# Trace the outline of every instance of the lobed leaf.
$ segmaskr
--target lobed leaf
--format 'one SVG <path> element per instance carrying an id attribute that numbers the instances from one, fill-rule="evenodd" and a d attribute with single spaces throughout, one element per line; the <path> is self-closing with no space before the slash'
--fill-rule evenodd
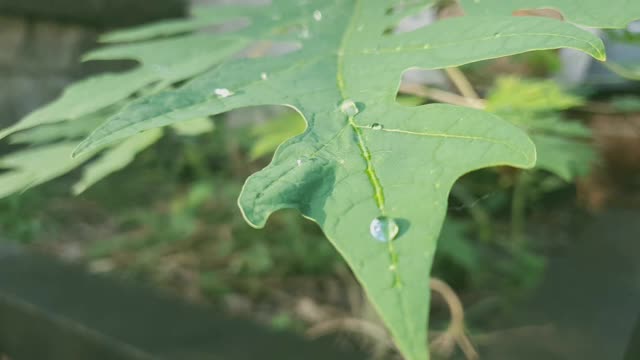
<path id="1" fill-rule="evenodd" d="M 294 208 L 320 225 L 330 241 L 346 259 L 389 328 L 401 352 L 410 360 L 429 359 L 426 331 L 429 305 L 429 274 L 437 240 L 446 210 L 447 196 L 455 180 L 463 174 L 483 167 L 501 165 L 532 167 L 536 159 L 535 146 L 521 129 L 487 112 L 437 104 L 406 108 L 395 101 L 402 73 L 410 68 L 437 69 L 529 51 L 567 47 L 581 50 L 602 61 L 605 57 L 602 42 L 594 35 L 566 22 L 543 18 L 509 16 L 521 5 L 543 6 L 539 0 L 503 2 L 497 0 L 463 1 L 468 13 L 484 15 L 448 19 L 411 32 L 394 34 L 392 30 L 403 17 L 415 14 L 433 3 L 404 7 L 405 1 L 363 0 L 327 0 L 305 1 L 274 0 L 270 5 L 217 7 L 197 12 L 192 19 L 172 21 L 108 35 L 106 41 L 141 41 L 167 35 L 180 35 L 169 39 L 121 45 L 94 52 L 90 59 L 136 58 L 142 65 L 131 73 L 77 85 L 55 103 L 4 133 L 86 114 L 145 90 L 150 92 L 131 102 L 92 133 L 74 152 L 79 156 L 146 130 L 248 106 L 276 104 L 294 108 L 308 123 L 305 131 L 281 144 L 269 166 L 248 178 L 239 199 L 240 209 L 251 226 L 263 227 L 271 213 L 283 208 Z M 583 7 L 570 4 L 569 0 L 548 0 L 558 5 L 570 20 L 588 24 L 595 20 L 595 0 L 588 0 Z M 297 50 L 281 55 L 240 57 L 237 53 L 247 46 L 295 41 Z M 608 9 L 598 24 L 617 25 L 636 15 L 637 6 L 623 0 L 611 0 L 628 6 L 630 10 Z M 241 20 L 249 24 L 234 31 L 222 31 L 206 34 L 183 34 L 195 30 Z M 173 89 L 169 85 L 195 76 L 193 80 Z M 122 89 L 104 88 L 126 78 Z M 72 104 L 72 112 L 61 111 Z"/>
<path id="2" fill-rule="evenodd" d="M 599 0 L 509 0 L 460 0 L 465 12 L 470 15 L 510 15 L 518 10 L 543 9 L 550 9 L 559 11 L 566 20 L 581 25 L 600 28 L 623 28 L 632 21 L 640 18 L 640 2 L 633 0 L 610 0 L 606 2 Z"/>
<path id="3" fill-rule="evenodd" d="M 320 225 L 329 239 L 348 262 L 393 334 L 399 348 L 408 359 L 428 359 L 425 345 L 429 295 L 428 280 L 437 238 L 445 215 L 447 196 L 454 181 L 464 173 L 486 166 L 505 165 L 532 167 L 535 162 L 535 149 L 523 131 L 485 112 L 444 105 L 431 105 L 408 108 L 395 103 L 396 93 L 402 73 L 412 67 L 435 69 L 534 50 L 568 47 L 579 49 L 599 59 L 604 59 L 603 45 L 597 37 L 572 25 L 544 18 L 516 18 L 508 16 L 465 17 L 445 20 L 412 32 L 392 35 L 387 32 L 400 19 L 387 13 L 385 0 L 370 4 L 362 1 L 326 0 L 300 4 L 287 1 L 275 1 L 260 11 L 247 10 L 250 25 L 237 32 L 256 41 L 296 39 L 302 45 L 298 51 L 279 56 L 228 60 L 179 88 L 165 91 L 134 102 L 99 128 L 77 148 L 78 154 L 142 131 L 201 116 L 216 114 L 242 107 L 271 104 L 290 106 L 303 115 L 307 123 L 307 131 L 280 146 L 270 165 L 247 180 L 239 200 L 242 212 L 251 226 L 262 227 L 271 213 L 281 208 L 294 208 Z M 382 216 L 399 225 L 399 236 L 385 243 L 377 242 L 370 232 L 373 222 Z"/>

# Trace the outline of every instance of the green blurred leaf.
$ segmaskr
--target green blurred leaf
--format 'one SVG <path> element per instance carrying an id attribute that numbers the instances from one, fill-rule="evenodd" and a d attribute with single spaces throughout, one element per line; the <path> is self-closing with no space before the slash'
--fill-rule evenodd
<path id="1" fill-rule="evenodd" d="M 577 177 L 587 175 L 596 159 L 595 152 L 589 142 L 591 138 L 591 130 L 578 121 L 570 121 L 562 118 L 558 111 L 583 104 L 582 98 L 570 94 L 559 87 L 553 80 L 526 80 L 513 77 L 499 78 L 495 88 L 487 99 L 487 110 L 492 111 L 527 131 L 536 146 L 538 156 L 536 168 L 543 169 L 556 175 L 568 182 Z"/>
<path id="2" fill-rule="evenodd" d="M 32 113 L 14 125 L 0 132 L 0 139 L 18 131 L 41 125 L 82 117 L 124 100 L 152 84 L 155 90 L 163 89 L 176 82 L 190 78 L 212 67 L 228 56 L 242 49 L 247 44 L 242 38 L 232 37 L 217 39 L 201 34 L 152 41 L 142 44 L 134 44 L 116 45 L 96 50 L 85 56 L 85 60 L 105 60 L 128 59 L 139 61 L 140 65 L 136 68 L 126 72 L 101 75 L 84 80 L 68 87 L 60 98 L 48 105 Z"/>
<path id="3" fill-rule="evenodd" d="M 579 97 L 570 94 L 559 87 L 557 83 L 551 80 L 538 81 L 521 79 L 516 77 L 502 77 L 497 80 L 494 88 L 487 99 L 487 110 L 495 113 L 508 112 L 533 112 L 563 110 L 583 104 L 583 100 Z"/>
<path id="4" fill-rule="evenodd" d="M 150 131 L 134 136 L 106 150 L 100 157 L 89 164 L 84 168 L 82 178 L 73 185 L 73 191 L 76 195 L 81 193 L 96 183 L 112 173 L 117 171 L 125 167 L 134 160 L 136 154 L 146 149 L 158 141 L 164 132 L 160 129 L 155 129 Z"/>
<path id="5" fill-rule="evenodd" d="M 540 134 L 536 134 L 531 136 L 536 146 L 538 154 L 538 160 L 536 167 L 553 173 L 568 182 L 574 180 L 575 178 L 587 175 L 590 171 L 596 159 L 595 153 L 593 149 L 589 144 L 557 136 Z"/>
<path id="6" fill-rule="evenodd" d="M 31 187 L 38 185 L 62 175 L 88 160 L 91 156 L 92 152 L 87 153 L 73 159 L 69 155 L 76 145 L 76 142 L 63 142 L 51 145 L 47 145 L 35 148 L 31 148 L 20 150 L 0 158 L 0 169 L 5 169 L 5 172 L 0 172 L 0 198 L 14 193 L 23 191 Z"/>
<path id="7" fill-rule="evenodd" d="M 618 96 L 611 99 L 610 103 L 613 108 L 619 111 L 626 112 L 640 112 L 640 96 L 628 95 L 623 96 Z"/>
<path id="8" fill-rule="evenodd" d="M 610 70 L 616 74 L 624 78 L 637 81 L 640 80 L 640 62 L 605 62 L 604 65 Z"/>
<path id="9" fill-rule="evenodd" d="M 305 123 L 303 118 L 298 114 L 294 112 L 288 112 L 283 115 L 270 120 L 262 124 L 255 125 L 251 131 L 252 136 L 255 140 L 250 151 L 250 158 L 253 160 L 272 154 L 277 148 L 281 144 L 287 140 L 301 134 L 305 129 Z"/>
<path id="10" fill-rule="evenodd" d="M 185 136 L 196 136 L 213 131 L 215 128 L 214 123 L 208 118 L 203 117 L 185 121 L 178 122 L 172 125 L 172 127 L 178 135 Z"/>

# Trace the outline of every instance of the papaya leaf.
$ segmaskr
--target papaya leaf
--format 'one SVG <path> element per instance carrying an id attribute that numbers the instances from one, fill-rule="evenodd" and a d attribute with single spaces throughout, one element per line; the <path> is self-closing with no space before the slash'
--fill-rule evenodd
<path id="1" fill-rule="evenodd" d="M 172 125 L 173 130 L 179 135 L 184 136 L 196 136 L 204 134 L 213 131 L 215 127 L 214 123 L 208 118 L 197 118 L 195 119 L 178 122 Z"/>
<path id="2" fill-rule="evenodd" d="M 21 130 L 32 128 L 36 126 L 80 118 L 122 101 L 151 85 L 156 90 L 165 88 L 172 84 L 192 77 L 218 64 L 221 60 L 243 48 L 245 44 L 241 38 L 228 37 L 217 39 L 200 34 L 152 41 L 142 44 L 134 44 L 116 45 L 97 50 L 86 55 L 84 60 L 100 60 L 129 59 L 138 61 L 140 65 L 132 70 L 119 73 L 104 74 L 81 81 L 68 87 L 59 99 L 32 113 L 12 126 L 0 131 L 0 139 Z"/>
<path id="3" fill-rule="evenodd" d="M 501 0 L 460 0 L 465 12 L 470 15 L 510 15 L 518 10 L 545 9 L 557 10 L 567 21 L 585 26 L 601 28 L 622 28 L 632 21 L 640 18 L 640 2 L 633 0 L 610 0 L 605 3 L 600 0 L 511 0 L 507 1 Z"/>
<path id="4" fill-rule="evenodd" d="M 106 150 L 100 157 L 84 167 L 82 177 L 78 182 L 73 185 L 73 191 L 76 195 L 81 193 L 96 183 L 110 174 L 124 168 L 134 160 L 136 154 L 148 148 L 158 141 L 163 135 L 162 129 L 153 129 L 125 140 Z"/>
<path id="5" fill-rule="evenodd" d="M 597 159 L 596 153 L 590 143 L 592 136 L 590 129 L 581 122 L 564 119 L 557 111 L 577 106 L 583 103 L 582 99 L 563 90 L 556 82 L 549 80 L 525 80 L 513 77 L 505 77 L 497 80 L 495 87 L 487 99 L 486 109 L 498 115 L 525 130 L 530 136 L 536 147 L 538 156 L 536 167 L 550 172 L 568 182 L 573 180 L 577 177 L 587 175 Z"/>
<path id="6" fill-rule="evenodd" d="M 197 11 L 192 19 L 176 20 L 107 35 L 105 42 L 142 41 L 96 51 L 91 58 L 112 59 L 137 59 L 144 69 L 120 75 L 131 81 L 121 89 L 101 89 L 117 80 L 84 84 L 85 88 L 72 88 L 57 102 L 5 132 L 87 114 L 150 88 L 150 94 L 139 95 L 86 138 L 75 151 L 76 157 L 143 131 L 249 106 L 282 105 L 295 109 L 306 121 L 306 131 L 282 143 L 269 166 L 248 178 L 239 199 L 240 209 L 250 225 L 263 228 L 270 214 L 282 208 L 294 208 L 320 225 L 326 235 L 349 264 L 391 332 L 401 353 L 409 360 L 424 360 L 430 358 L 426 347 L 429 300 L 429 275 L 438 236 L 446 211 L 448 194 L 457 177 L 479 168 L 500 165 L 533 167 L 536 157 L 534 145 L 521 129 L 487 112 L 439 104 L 405 108 L 395 100 L 402 73 L 410 68 L 437 69 L 534 50 L 576 48 L 604 61 L 603 43 L 594 35 L 568 23 L 545 18 L 513 17 L 508 3 L 496 11 L 470 7 L 468 13 L 482 12 L 483 16 L 467 16 L 439 21 L 432 25 L 401 34 L 392 31 L 402 18 L 417 13 L 433 3 L 378 0 L 274 0 L 269 5 L 216 7 Z M 569 0 L 556 0 L 570 19 L 591 24 L 595 0 L 586 1 L 589 6 L 569 6 Z M 607 4 L 603 26 L 616 26 L 633 16 L 636 6 L 624 0 L 611 1 L 629 4 L 630 11 Z M 254 50 L 266 44 L 295 43 L 295 51 L 279 55 Z M 180 44 L 203 39 L 202 50 L 193 60 L 181 53 L 194 49 Z M 172 55 L 143 48 L 149 44 L 165 44 L 176 41 Z M 213 26 L 220 28 L 217 32 L 184 34 Z M 67 103 L 75 106 L 70 113 L 62 112 Z M 244 58 L 238 50 L 245 47 L 251 49 Z M 230 23 L 244 23 L 229 31 Z M 532 0 L 527 3 L 538 7 L 540 1 Z M 517 0 L 516 5 L 527 5 L 526 0 Z M 496 6 L 498 1 L 481 0 Z M 164 40 L 155 39 L 164 36 L 174 36 Z M 193 77 L 183 85 L 175 84 Z"/>
<path id="7" fill-rule="evenodd" d="M 590 171 L 594 163 L 597 158 L 594 150 L 590 144 L 584 142 L 580 142 L 570 138 L 545 134 L 530 135 L 536 146 L 538 153 L 538 160 L 535 167 L 546 170 L 569 182 L 578 177 L 587 175 Z"/>
<path id="8" fill-rule="evenodd" d="M 579 97 L 566 92 L 553 80 L 525 80 L 511 76 L 497 78 L 495 86 L 487 99 L 486 110 L 495 113 L 508 111 L 527 112 L 537 112 L 559 110 L 563 110 L 583 104 L 583 99 Z"/>
<path id="9" fill-rule="evenodd" d="M 263 227 L 270 213 L 283 208 L 297 208 L 306 217 L 316 221 L 350 265 L 392 333 L 401 352 L 409 359 L 428 359 L 428 351 L 425 346 L 429 294 L 428 279 L 436 242 L 446 209 L 447 195 L 454 181 L 464 173 L 486 166 L 503 165 L 530 167 L 536 162 L 534 146 L 522 131 L 487 113 L 445 105 L 432 105 L 410 108 L 395 103 L 396 92 L 403 72 L 412 67 L 435 69 L 534 50 L 569 47 L 582 50 L 599 59 L 604 59 L 603 45 L 598 38 L 572 25 L 544 18 L 516 18 L 508 16 L 465 17 L 445 20 L 409 33 L 388 34 L 401 18 L 387 11 L 388 2 L 326 0 L 300 3 L 280 0 L 261 8 L 249 7 L 241 13 L 251 24 L 233 34 L 252 41 L 298 41 L 301 49 L 284 55 L 225 60 L 217 67 L 182 86 L 134 101 L 99 128 L 79 146 L 77 154 L 142 131 L 196 117 L 215 114 L 242 107 L 272 104 L 290 106 L 303 115 L 307 123 L 306 131 L 281 145 L 269 166 L 248 179 L 239 200 L 242 213 L 252 226 Z M 121 33 L 114 38 L 141 39 L 204 25 L 201 17 L 192 22 L 136 30 L 132 33 Z M 223 33 L 210 36 L 224 38 L 231 35 Z M 237 14 L 237 6 L 225 12 Z"/>
<path id="10" fill-rule="evenodd" d="M 24 191 L 31 187 L 41 184 L 66 173 L 87 161 L 91 156 L 91 152 L 75 158 L 70 158 L 69 153 L 78 143 L 70 140 L 69 142 L 62 142 L 35 148 L 26 149 L 10 154 L 0 158 L 0 171 L 4 169 L 4 172 L 0 172 L 0 198 L 19 192 Z"/>

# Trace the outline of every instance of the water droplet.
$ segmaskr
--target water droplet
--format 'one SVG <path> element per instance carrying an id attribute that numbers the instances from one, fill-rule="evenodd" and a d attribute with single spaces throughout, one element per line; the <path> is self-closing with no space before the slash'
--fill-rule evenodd
<path id="1" fill-rule="evenodd" d="M 494 39 L 495 38 L 497 38 L 501 37 L 502 34 L 499 32 L 497 32 L 493 34 Z"/>
<path id="2" fill-rule="evenodd" d="M 267 80 L 268 78 L 268 77 L 267 73 L 263 72 L 262 72 L 260 76 L 262 80 Z"/>
<path id="3" fill-rule="evenodd" d="M 377 240 L 381 242 L 388 242 L 395 239 L 399 232 L 399 228 L 395 220 L 389 217 L 385 216 L 378 216 L 371 221 L 370 228 L 370 232 L 373 237 Z"/>
<path id="4" fill-rule="evenodd" d="M 297 159 L 296 162 L 297 166 L 301 166 L 303 162 L 301 159 Z"/>
<path id="5" fill-rule="evenodd" d="M 220 98 L 226 98 L 233 95 L 234 93 L 228 89 L 224 88 L 218 88 L 214 90 L 215 95 L 216 95 Z"/>
<path id="6" fill-rule="evenodd" d="M 370 125 L 370 128 L 374 130 L 381 130 L 383 129 L 383 125 L 378 123 L 374 123 Z"/>
<path id="7" fill-rule="evenodd" d="M 359 110 L 356 103 L 352 100 L 348 99 L 343 101 L 340 105 L 340 111 L 349 116 L 350 117 L 352 117 L 359 113 Z"/>
<path id="8" fill-rule="evenodd" d="M 434 185 L 436 189 L 439 189 L 441 186 L 441 184 L 439 183 L 435 183 Z"/>
<path id="9" fill-rule="evenodd" d="M 431 47 L 431 45 L 429 44 L 425 44 L 424 46 L 423 44 L 423 49 L 430 49 Z"/>
<path id="10" fill-rule="evenodd" d="M 396 264 L 392 264 L 390 265 L 389 266 L 389 270 L 393 272 L 397 270 L 397 268 Z"/>
<path id="11" fill-rule="evenodd" d="M 359 32 L 362 32 L 364 28 L 364 25 L 359 25 L 356 30 Z"/>
<path id="12" fill-rule="evenodd" d="M 322 19 L 322 14 L 319 10 L 315 10 L 313 14 L 313 18 L 317 21 L 321 21 Z"/>

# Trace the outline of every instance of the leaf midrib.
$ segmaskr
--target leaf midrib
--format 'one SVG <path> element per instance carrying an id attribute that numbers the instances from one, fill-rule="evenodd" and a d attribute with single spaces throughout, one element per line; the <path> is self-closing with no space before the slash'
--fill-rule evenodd
<path id="1" fill-rule="evenodd" d="M 354 116 L 347 115 L 346 120 L 348 124 L 355 136 L 360 153 L 367 166 L 365 172 L 373 189 L 375 202 L 377 207 L 382 215 L 386 215 L 384 207 L 385 201 L 383 188 L 372 161 L 372 156 L 362 132 L 361 126 L 355 123 Z M 337 57 L 337 72 L 336 79 L 341 101 L 352 100 L 347 94 L 344 79 L 344 59 L 345 51 L 351 38 L 356 22 L 355 20 L 360 18 L 362 4 L 362 0 L 355 0 L 355 5 L 346 30 L 338 50 Z M 404 316 L 408 319 L 410 315 L 410 312 L 402 298 L 400 290 L 403 286 L 398 270 L 398 253 L 392 240 L 386 242 L 391 264 L 389 269 L 381 269 L 381 271 L 392 271 L 394 280 L 392 286 L 396 291 Z M 375 300 L 372 297 L 372 303 L 375 308 L 379 308 Z"/>
<path id="2" fill-rule="evenodd" d="M 384 204 L 385 206 L 384 192 L 371 160 L 371 154 L 364 138 L 362 132 L 354 120 L 355 116 L 346 115 L 346 119 L 356 138 L 358 147 L 367 167 L 365 171 L 373 188 L 374 194 L 374 198 L 376 205 L 382 214 L 385 215 Z M 346 93 L 346 89 L 344 77 L 344 60 L 345 50 L 349 43 L 356 21 L 360 16 L 361 8 L 361 0 L 356 0 L 353 11 L 346 30 L 337 53 L 337 69 L 336 80 L 338 89 L 340 94 L 341 102 L 349 100 L 354 102 Z"/>

